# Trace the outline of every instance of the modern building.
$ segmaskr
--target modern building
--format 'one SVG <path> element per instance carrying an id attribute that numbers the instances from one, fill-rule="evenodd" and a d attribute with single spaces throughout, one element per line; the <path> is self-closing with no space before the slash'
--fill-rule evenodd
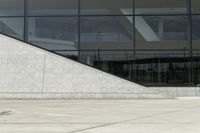
<path id="1" fill-rule="evenodd" d="M 145 86 L 196 86 L 200 81 L 200 0 L 0 0 L 0 32 L 11 37 L 13 37 L 30 44 L 73 60 L 77 61 L 117 76 Z"/>

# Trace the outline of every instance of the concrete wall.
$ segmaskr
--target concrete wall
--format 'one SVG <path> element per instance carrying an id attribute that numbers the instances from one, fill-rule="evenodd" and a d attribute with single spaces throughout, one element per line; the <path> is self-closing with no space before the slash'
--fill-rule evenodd
<path id="1" fill-rule="evenodd" d="M 152 87 L 150 88 L 160 92 L 161 93 L 165 95 L 168 95 L 174 97 L 200 97 L 200 88 L 194 87 Z"/>
<path id="2" fill-rule="evenodd" d="M 0 98 L 166 98 L 166 96 L 161 95 L 155 91 L 153 91 L 144 87 L 100 71 L 76 62 L 43 50 L 8 37 L 0 34 Z"/>

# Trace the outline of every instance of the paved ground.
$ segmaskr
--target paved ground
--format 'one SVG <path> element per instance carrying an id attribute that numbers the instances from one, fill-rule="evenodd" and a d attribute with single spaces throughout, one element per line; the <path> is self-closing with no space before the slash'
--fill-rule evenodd
<path id="1" fill-rule="evenodd" d="M 0 133 L 200 133 L 200 99 L 182 99 L 180 100 L 82 100 L 50 101 L 42 101 L 34 100 L 30 101 L 0 100 Z"/>

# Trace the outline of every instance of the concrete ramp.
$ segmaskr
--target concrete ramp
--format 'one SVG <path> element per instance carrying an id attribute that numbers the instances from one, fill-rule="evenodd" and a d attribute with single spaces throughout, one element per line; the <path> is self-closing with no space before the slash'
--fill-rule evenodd
<path id="1" fill-rule="evenodd" d="M 38 48 L 25 43 L 3 35 L 0 35 L 0 98 L 18 98 L 22 99 L 25 98 L 30 99 L 34 98 L 67 99 L 73 99 L 96 98 L 137 98 L 135 99 L 152 98 L 154 99 L 159 98 L 169 98 L 169 97 L 162 95 L 157 92 L 152 90 L 125 80 L 106 73 L 85 65 L 60 56 Z"/>

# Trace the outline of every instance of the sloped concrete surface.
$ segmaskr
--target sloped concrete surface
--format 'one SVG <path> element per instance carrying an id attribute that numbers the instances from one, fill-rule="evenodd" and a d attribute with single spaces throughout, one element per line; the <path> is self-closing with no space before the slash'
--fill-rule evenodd
<path id="1" fill-rule="evenodd" d="M 162 95 L 155 91 L 149 88 L 148 89 L 144 87 L 122 79 L 103 72 L 71 60 L 65 58 L 30 45 L 6 36 L 0 34 L 0 98 L 169 98 L 166 96 Z"/>

